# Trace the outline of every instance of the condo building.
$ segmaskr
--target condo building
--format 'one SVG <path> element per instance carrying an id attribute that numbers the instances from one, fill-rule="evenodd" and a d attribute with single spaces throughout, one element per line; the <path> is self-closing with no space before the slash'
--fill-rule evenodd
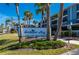
<path id="1" fill-rule="evenodd" d="M 74 4 L 68 7 L 69 8 L 64 9 L 63 14 L 62 27 L 62 34 L 68 36 L 68 32 L 72 31 L 71 32 L 72 34 L 70 35 L 75 36 L 79 36 L 79 4 Z M 58 19 L 59 21 L 58 16 L 58 14 L 56 14 L 50 17 L 51 31 L 52 35 L 56 33 L 58 26 L 57 27 L 58 23 Z M 39 27 L 46 27 L 47 25 L 47 21 L 44 17 L 44 21 L 43 19 L 39 24 Z"/>

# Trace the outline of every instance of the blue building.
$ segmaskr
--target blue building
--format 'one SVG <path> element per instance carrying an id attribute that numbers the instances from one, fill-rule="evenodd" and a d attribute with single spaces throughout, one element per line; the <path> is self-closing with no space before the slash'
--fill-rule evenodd
<path id="1" fill-rule="evenodd" d="M 72 36 L 79 36 L 79 4 L 74 4 L 69 7 L 65 9 L 64 8 L 63 14 L 62 27 L 62 33 L 66 33 L 65 34 L 69 31 L 70 33 L 69 28 L 71 30 L 72 34 Z M 58 18 L 58 14 L 56 14 L 50 17 L 51 21 L 51 30 L 52 34 L 55 34 L 57 30 Z M 39 24 L 40 27 L 46 27 L 47 26 L 47 22 L 45 18 L 44 20 L 42 20 Z"/>

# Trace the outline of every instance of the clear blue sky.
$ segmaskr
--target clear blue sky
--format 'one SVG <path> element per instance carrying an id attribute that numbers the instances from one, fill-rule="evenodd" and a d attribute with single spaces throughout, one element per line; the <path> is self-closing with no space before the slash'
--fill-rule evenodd
<path id="1" fill-rule="evenodd" d="M 12 16 L 15 20 L 16 22 L 17 20 L 16 12 L 15 5 L 14 4 L 10 4 L 8 7 L 6 4 L 0 4 L 0 24 L 5 22 L 6 18 L 11 18 Z M 40 21 L 41 19 L 41 14 L 36 15 L 38 14 L 36 14 L 36 9 L 37 9 L 34 5 L 34 3 L 27 3 L 29 4 L 25 3 L 27 4 L 21 3 L 20 2 L 19 8 L 21 19 L 23 18 L 24 14 L 25 9 L 26 10 L 30 10 L 33 14 L 33 20 L 37 20 Z M 55 4 L 51 4 L 50 9 L 50 15 L 54 15 L 54 14 L 59 12 L 60 5 L 59 7 L 59 5 L 61 4 L 57 3 L 53 3 Z M 69 3 L 65 3 L 64 6 L 64 8 L 66 8 L 70 6 L 71 5 L 73 4 Z M 23 22 L 22 20 L 20 21 Z"/>

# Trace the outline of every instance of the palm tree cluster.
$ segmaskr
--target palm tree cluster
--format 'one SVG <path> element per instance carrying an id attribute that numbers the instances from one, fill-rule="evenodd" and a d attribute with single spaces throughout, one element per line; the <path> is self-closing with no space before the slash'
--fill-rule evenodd
<path id="1" fill-rule="evenodd" d="M 50 5 L 52 4 L 48 3 L 35 3 L 35 7 L 38 7 L 37 11 L 36 9 L 36 14 L 37 14 L 41 13 L 42 17 L 41 16 L 42 20 L 44 20 L 45 15 L 46 16 L 47 26 L 47 40 L 51 40 L 51 31 L 50 18 Z M 57 40 L 57 37 L 61 35 L 61 31 L 62 21 L 63 14 L 63 10 L 64 6 L 63 8 L 64 4 L 65 3 L 60 3 L 60 10 L 58 23 L 56 35 L 55 34 L 54 40 Z M 26 10 L 24 13 L 24 17 L 23 18 L 25 27 L 27 25 L 28 25 L 29 28 L 30 24 L 30 20 L 32 19 L 33 15 L 30 11 Z M 18 25 L 19 29 L 19 33 L 18 31 L 19 38 L 19 42 L 21 42 L 21 34 L 22 36 L 21 31 L 21 25 L 20 20 L 19 7 L 19 3 L 15 3 L 16 10 L 17 18 L 18 16 L 18 21 L 19 27 Z M 33 22 L 35 25 L 36 27 L 36 23 L 38 22 L 34 21 Z M 26 23 L 27 20 L 27 24 Z"/>
<path id="2" fill-rule="evenodd" d="M 24 18 L 23 19 L 26 26 L 26 20 L 27 22 L 27 26 L 30 26 L 30 20 L 31 20 L 33 15 L 32 14 L 30 11 L 25 11 L 24 14 Z"/>

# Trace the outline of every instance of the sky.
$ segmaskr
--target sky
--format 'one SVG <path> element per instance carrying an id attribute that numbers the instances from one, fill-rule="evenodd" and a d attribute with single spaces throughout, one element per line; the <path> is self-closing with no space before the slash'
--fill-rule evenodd
<path id="1" fill-rule="evenodd" d="M 10 5 L 6 5 L 5 3 L 0 3 L 0 24 L 5 23 L 7 17 L 8 18 L 12 18 L 14 19 L 12 20 L 17 22 L 17 17 L 16 12 L 15 5 L 11 3 Z M 35 20 L 39 22 L 40 20 L 41 22 L 41 13 L 37 15 L 36 12 L 37 7 L 35 7 L 34 3 L 25 3 L 27 4 L 23 3 L 20 3 L 19 8 L 20 15 L 21 23 L 23 23 L 23 20 L 22 19 L 24 15 L 24 11 L 29 10 L 33 15 L 33 19 L 31 20 Z M 59 12 L 60 4 L 58 3 L 52 3 L 50 7 L 50 16 L 51 16 Z M 72 5 L 71 3 L 65 3 L 64 6 L 64 8 L 66 8 Z"/>

